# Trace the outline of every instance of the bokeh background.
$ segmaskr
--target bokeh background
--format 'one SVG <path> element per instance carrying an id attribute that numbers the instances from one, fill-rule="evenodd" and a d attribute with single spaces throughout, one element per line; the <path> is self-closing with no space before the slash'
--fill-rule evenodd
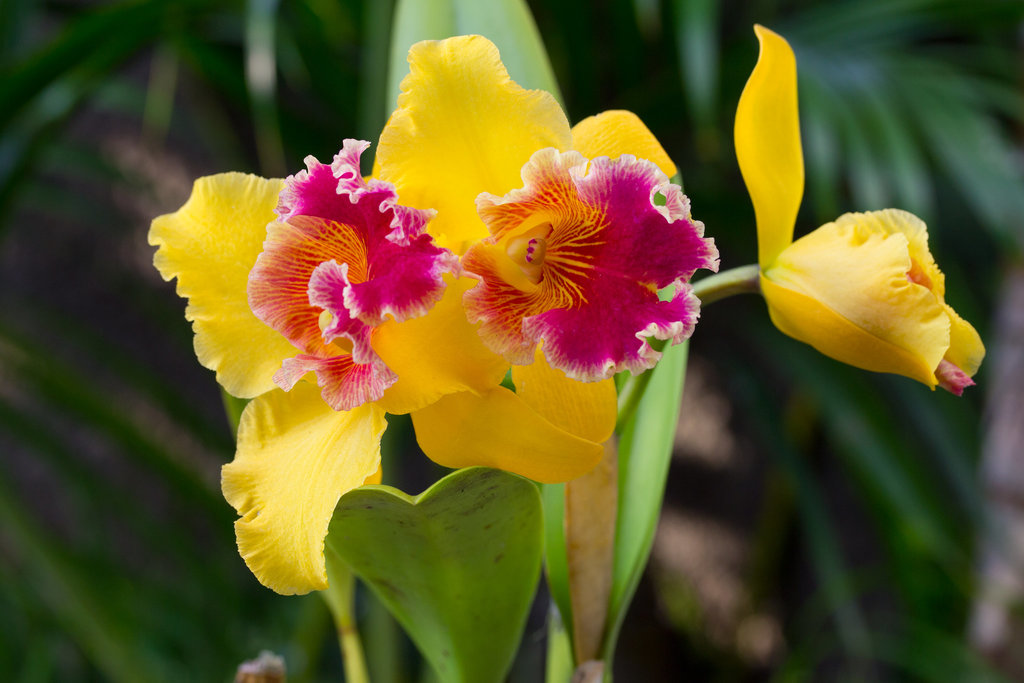
<path id="1" fill-rule="evenodd" d="M 898 377 L 871 375 L 842 366 L 775 332 L 756 296 L 709 305 L 694 337 L 677 446 L 651 563 L 624 628 L 615 672 L 618 681 L 1024 681 L 1024 389 L 1024 187 L 1022 165 L 1024 3 L 1018 0 L 734 1 L 696 0 L 533 0 L 531 6 L 573 122 L 608 108 L 630 108 L 644 119 L 679 166 L 695 213 L 719 244 L 724 269 L 756 260 L 753 217 L 732 150 L 732 115 L 757 54 L 753 22 L 786 35 L 797 53 L 807 182 L 798 235 L 846 211 L 903 207 L 925 218 L 953 307 L 978 328 L 990 351 L 975 386 L 958 399 Z M 268 648 L 287 658 L 290 682 L 339 680 L 340 662 L 327 610 L 317 596 L 281 598 L 258 586 L 234 550 L 231 510 L 219 494 L 218 471 L 232 455 L 232 435 L 214 376 L 195 363 L 183 302 L 155 272 L 146 235 L 151 218 L 181 206 L 195 177 L 230 169 L 280 176 L 298 169 L 307 153 L 328 160 L 346 136 L 375 140 L 394 102 L 387 85 L 393 0 L 52 2 L 0 0 L 0 679 L 7 681 L 229 681 L 240 662 Z M 426 681 L 414 651 L 370 595 L 360 594 L 360 611 L 374 681 Z M 399 419 L 388 432 L 388 477 L 409 492 L 420 492 L 440 471 L 414 455 L 407 424 Z M 544 643 L 543 607 L 539 605 L 512 680 L 539 681 Z"/>

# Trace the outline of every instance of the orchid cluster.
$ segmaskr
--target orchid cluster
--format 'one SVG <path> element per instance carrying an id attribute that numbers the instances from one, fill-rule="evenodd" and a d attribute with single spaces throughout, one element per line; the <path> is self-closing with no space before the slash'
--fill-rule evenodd
<path id="1" fill-rule="evenodd" d="M 284 595 L 328 588 L 324 546 L 339 499 L 353 489 L 381 482 L 381 440 L 389 415 L 410 414 L 422 452 L 446 468 L 486 466 L 547 483 L 573 481 L 594 468 L 613 441 L 617 415 L 616 374 L 640 375 L 657 365 L 663 348 L 691 337 L 701 304 L 690 281 L 698 270 L 718 271 L 719 253 L 673 177 L 677 169 L 652 133 L 629 111 L 608 111 L 571 125 L 551 94 L 522 88 L 511 80 L 493 43 L 477 35 L 414 44 L 398 105 L 377 142 L 372 173 L 364 178 L 361 162 L 371 143 L 347 139 L 330 164 L 308 156 L 305 169 L 283 180 L 232 173 L 200 178 L 182 209 L 154 220 L 150 235 L 157 269 L 187 298 L 197 356 L 231 395 L 250 400 L 239 422 L 235 458 L 222 470 L 223 495 L 237 511 L 238 552 L 261 583 Z M 984 351 L 977 333 L 945 304 L 943 278 L 928 251 L 925 224 L 899 210 L 845 215 L 793 243 L 792 233 L 804 186 L 796 97 L 796 63 L 784 39 L 758 26 L 763 51 L 740 103 L 736 121 L 736 152 L 756 211 L 759 263 L 755 278 L 777 328 L 834 358 L 868 370 L 894 372 L 959 394 L 979 367 Z"/>

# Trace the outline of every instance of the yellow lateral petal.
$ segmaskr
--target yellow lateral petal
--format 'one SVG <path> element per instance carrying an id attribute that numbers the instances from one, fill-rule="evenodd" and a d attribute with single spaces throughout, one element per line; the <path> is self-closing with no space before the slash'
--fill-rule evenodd
<path id="1" fill-rule="evenodd" d="M 754 26 L 760 45 L 759 59 L 742 93 L 737 109 L 734 133 L 735 147 L 740 168 L 755 210 L 757 226 L 759 263 L 765 269 L 791 241 L 794 225 L 804 190 L 804 171 L 799 126 L 796 61 L 792 51 L 785 39 L 762 26 Z"/>
<path id="2" fill-rule="evenodd" d="M 461 254 L 469 244 L 489 234 L 476 214 L 475 199 L 482 191 L 502 195 L 521 185 L 520 170 L 534 152 L 547 146 L 566 150 L 572 142 L 567 118 L 549 92 L 525 90 L 511 81 L 494 44 L 480 36 L 463 36 L 440 41 L 424 41 L 413 46 L 409 53 L 410 73 L 403 81 L 397 108 L 382 132 L 377 151 L 381 179 L 395 184 L 403 205 L 437 209 L 439 213 L 427 228 L 440 244 Z"/>
<path id="3" fill-rule="evenodd" d="M 295 355 L 296 350 L 284 337 L 255 317 L 250 309 L 246 292 L 249 272 L 262 250 L 267 224 L 276 218 L 273 212 L 284 181 L 236 173 L 227 173 L 196 179 L 190 199 L 177 212 L 155 218 L 149 233 L 149 244 L 159 247 L 154 259 L 155 266 L 166 280 L 178 278 L 177 293 L 189 300 L 185 318 L 193 322 L 195 351 L 201 364 L 215 371 L 218 382 L 233 396 L 251 398 L 274 388 L 272 377 L 284 359 Z"/>
<path id="4" fill-rule="evenodd" d="M 383 408 L 369 403 L 350 411 L 336 412 L 323 402 L 317 386 L 302 381 L 290 392 L 275 390 L 253 400 L 246 409 L 240 422 L 235 460 L 222 469 L 222 486 L 225 497 L 241 517 L 235 524 L 239 552 L 259 582 L 281 594 L 300 594 L 327 587 L 324 554 L 324 540 L 336 503 L 344 493 L 363 484 L 379 470 L 381 436 L 386 426 Z"/>
<path id="5" fill-rule="evenodd" d="M 825 225 L 794 243 L 781 254 L 761 278 L 762 289 L 773 320 L 780 330 L 813 346 L 826 355 L 863 369 L 906 375 L 931 386 L 935 384 L 934 372 L 950 344 L 950 323 L 940 299 L 925 287 L 909 282 L 906 275 L 911 265 L 906 236 L 900 233 L 885 233 L 869 222 L 859 223 L 844 220 Z"/>
<path id="6" fill-rule="evenodd" d="M 632 112 L 621 110 L 611 110 L 582 120 L 572 128 L 572 147 L 590 160 L 603 155 L 614 159 L 623 154 L 629 154 L 654 162 L 670 179 L 676 174 L 677 168 L 656 138 L 641 120 Z"/>
<path id="7" fill-rule="evenodd" d="M 602 443 L 610 437 L 614 429 L 617 416 L 617 395 L 613 378 L 595 382 L 582 382 L 567 377 L 564 372 L 550 367 L 538 346 L 533 364 L 512 366 L 512 376 L 517 395 L 530 407 L 558 427 L 570 433 L 593 442 Z"/>
<path id="8" fill-rule="evenodd" d="M 552 425 L 512 392 L 500 386 L 481 396 L 466 392 L 449 395 L 424 409 L 411 413 L 419 445 L 432 460 L 446 467 L 488 466 L 508 471 L 545 483 L 563 482 L 584 474 L 599 462 L 602 451 L 601 445 L 575 436 Z"/>
<path id="9" fill-rule="evenodd" d="M 426 315 L 399 323 L 389 320 L 377 329 L 372 340 L 373 348 L 389 368 L 397 374 L 398 381 L 388 389 L 379 403 L 390 414 L 404 414 L 421 408 L 448 394 L 464 391 L 483 393 L 500 384 L 508 369 L 508 362 L 485 347 L 475 327 L 468 322 L 462 301 L 464 293 L 475 284 L 476 280 L 464 277 L 453 282 L 451 276 L 446 275 L 447 288 L 443 297 Z"/>
<path id="10" fill-rule="evenodd" d="M 934 388 L 937 382 L 934 375 L 935 367 L 911 350 L 902 348 L 855 325 L 815 299 L 777 285 L 762 277 L 762 290 L 769 305 L 769 313 L 774 325 L 785 334 L 812 346 L 821 353 L 846 364 L 866 370 L 904 375 Z"/>

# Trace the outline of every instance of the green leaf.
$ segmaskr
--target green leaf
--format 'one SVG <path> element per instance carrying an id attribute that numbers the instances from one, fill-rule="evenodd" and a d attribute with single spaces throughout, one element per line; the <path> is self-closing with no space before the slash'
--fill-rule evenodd
<path id="1" fill-rule="evenodd" d="M 399 0 L 396 7 L 391 42 L 391 61 L 389 69 L 387 115 L 395 105 L 401 81 L 409 71 L 406 58 L 409 49 L 414 43 L 424 40 L 437 40 L 459 35 L 478 34 L 486 37 L 496 44 L 511 78 L 524 87 L 549 91 L 561 104 L 562 100 L 552 68 L 538 30 L 524 0 L 491 0 L 487 2 L 476 0 Z"/>
<path id="2" fill-rule="evenodd" d="M 652 546 L 667 477 L 681 401 L 688 354 L 688 342 L 666 349 L 656 368 L 635 415 L 625 426 L 619 446 L 619 503 L 615 541 L 615 560 L 603 657 L 609 671 L 619 631 L 642 574 Z"/>
<path id="3" fill-rule="evenodd" d="M 565 483 L 561 484 L 543 484 L 541 490 L 544 511 L 545 551 L 546 575 L 552 598 L 558 610 L 562 624 L 560 628 L 567 634 L 570 644 L 572 640 L 572 608 L 569 587 L 567 549 L 566 545 L 564 517 L 565 511 Z"/>
<path id="4" fill-rule="evenodd" d="M 328 549 L 344 561 L 390 609 L 443 681 L 475 683 L 504 680 L 519 643 L 539 576 L 542 545 L 542 516 L 540 496 L 535 485 L 519 476 L 484 468 L 471 468 L 455 471 L 415 498 L 388 486 L 367 486 L 344 495 L 333 516 L 327 541 Z"/>

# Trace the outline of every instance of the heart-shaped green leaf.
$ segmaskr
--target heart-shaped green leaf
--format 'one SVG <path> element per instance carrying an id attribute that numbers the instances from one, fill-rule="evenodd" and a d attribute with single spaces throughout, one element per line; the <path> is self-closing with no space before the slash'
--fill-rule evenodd
<path id="1" fill-rule="evenodd" d="M 542 512 L 537 486 L 519 476 L 486 468 L 466 468 L 447 476 L 416 498 L 388 486 L 365 486 L 343 496 L 333 516 L 328 537 L 328 563 L 336 553 L 385 603 L 445 683 L 484 683 L 504 680 L 518 646 L 539 577 L 542 547 Z"/>

